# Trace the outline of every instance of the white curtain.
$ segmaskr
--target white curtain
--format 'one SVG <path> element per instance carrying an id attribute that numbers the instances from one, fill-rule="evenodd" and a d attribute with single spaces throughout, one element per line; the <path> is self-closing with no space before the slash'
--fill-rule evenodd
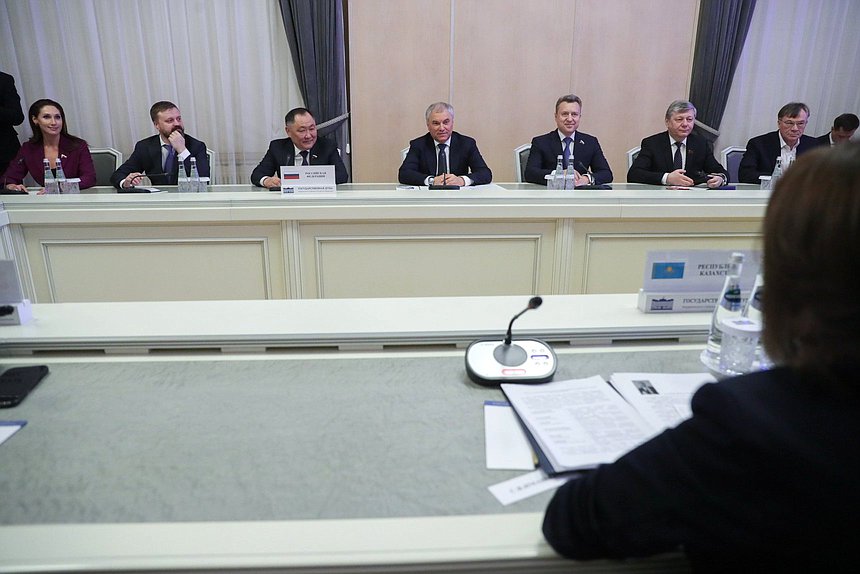
<path id="1" fill-rule="evenodd" d="M 777 129 L 777 112 L 784 104 L 794 101 L 805 102 L 810 108 L 810 119 L 804 134 L 817 137 L 828 132 L 835 117 L 846 112 L 860 114 L 860 36 L 857 25 L 860 20 L 860 3 L 856 0 L 831 0 L 812 2 L 805 0 L 758 0 L 749 32 L 730 93 L 715 149 L 719 150 L 731 145 L 744 146 L 751 137 Z"/>
<path id="2" fill-rule="evenodd" d="M 155 133 L 148 110 L 155 101 L 168 100 L 180 106 L 186 131 L 216 151 L 212 168 L 218 183 L 246 183 L 254 166 L 263 156 L 271 139 L 283 136 L 283 116 L 290 108 L 303 105 L 276 0 L 4 0 L 0 8 L 0 69 L 15 77 L 25 114 L 31 102 L 46 96 L 63 104 L 70 132 L 87 140 L 91 147 L 115 147 L 128 157 L 136 141 Z M 18 129 L 22 142 L 31 136 L 26 120 Z"/>

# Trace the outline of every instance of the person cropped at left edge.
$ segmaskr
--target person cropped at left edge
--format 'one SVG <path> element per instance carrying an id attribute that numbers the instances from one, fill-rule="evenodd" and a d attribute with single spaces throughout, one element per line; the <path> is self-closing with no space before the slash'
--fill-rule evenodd
<path id="1" fill-rule="evenodd" d="M 582 101 L 577 95 L 569 94 L 559 98 L 556 103 L 555 114 L 557 130 L 533 138 L 524 176 L 525 181 L 542 185 L 548 185 L 545 176 L 555 171 L 558 155 L 562 156 L 564 169 L 571 168 L 575 170 L 575 185 L 602 184 L 613 182 L 613 174 L 596 137 L 577 131 L 581 115 Z"/>
<path id="2" fill-rule="evenodd" d="M 14 126 L 22 124 L 25 118 L 21 105 L 20 97 L 16 89 L 13 76 L 0 71 L 0 174 L 4 173 L 9 163 L 20 148 L 20 143 Z"/>
<path id="3" fill-rule="evenodd" d="M 80 178 L 79 189 L 93 187 L 96 182 L 96 173 L 90 152 L 86 141 L 68 133 L 64 111 L 60 104 L 50 99 L 40 99 L 32 104 L 28 113 L 28 117 L 33 136 L 22 145 L 3 176 L 6 189 L 12 191 L 27 192 L 22 180 L 29 173 L 40 186 L 44 186 L 44 159 L 48 160 L 52 171 L 56 171 L 56 162 L 60 159 L 66 178 Z"/>
<path id="4" fill-rule="evenodd" d="M 335 165 L 335 180 L 338 185 L 348 182 L 349 176 L 336 145 L 334 141 L 324 138 L 318 138 L 316 122 L 310 111 L 302 107 L 291 109 L 285 116 L 285 131 L 288 137 L 271 141 L 267 152 L 251 174 L 251 182 L 256 186 L 271 188 L 280 188 L 280 167 L 300 165 Z"/>
<path id="5" fill-rule="evenodd" d="M 488 184 L 492 179 L 492 173 L 481 155 L 474 139 L 454 131 L 454 108 L 445 102 L 436 102 L 427 108 L 425 115 L 428 133 L 411 141 L 406 157 L 399 169 L 398 178 L 401 184 L 420 186 L 429 185 L 451 185 L 466 186 Z"/>
<path id="6" fill-rule="evenodd" d="M 138 141 L 130 157 L 112 174 L 110 181 L 116 188 L 129 188 L 139 183 L 141 176 L 147 176 L 154 185 L 176 185 L 179 166 L 184 166 L 185 174 L 190 174 L 191 166 L 190 158 L 195 157 L 200 177 L 209 177 L 210 171 L 205 143 L 190 136 L 185 133 L 181 113 L 176 105 L 168 101 L 158 101 L 150 108 L 150 117 L 158 134 Z"/>
<path id="7" fill-rule="evenodd" d="M 666 131 L 642 139 L 640 152 L 628 170 L 627 182 L 655 185 L 681 186 L 685 187 L 705 183 L 710 188 L 720 187 L 726 184 L 728 177 L 726 170 L 713 156 L 713 146 L 705 139 L 692 133 L 697 112 L 695 107 L 690 101 L 676 100 L 670 104 L 665 115 Z"/>

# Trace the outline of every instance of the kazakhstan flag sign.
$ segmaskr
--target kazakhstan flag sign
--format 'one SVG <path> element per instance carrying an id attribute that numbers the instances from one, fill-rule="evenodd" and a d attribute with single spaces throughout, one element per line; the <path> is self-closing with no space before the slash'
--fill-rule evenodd
<path id="1" fill-rule="evenodd" d="M 651 279 L 683 279 L 685 263 L 683 262 L 656 262 L 652 264 L 652 268 Z"/>

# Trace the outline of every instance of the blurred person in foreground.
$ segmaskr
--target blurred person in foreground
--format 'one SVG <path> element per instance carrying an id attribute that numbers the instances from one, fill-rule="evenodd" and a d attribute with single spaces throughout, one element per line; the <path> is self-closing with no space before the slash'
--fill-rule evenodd
<path id="1" fill-rule="evenodd" d="M 696 572 L 856 571 L 856 533 L 860 531 L 860 447 L 860 298 L 860 144 L 851 143 L 804 153 L 775 185 L 764 219 L 764 347 L 778 367 L 702 386 L 692 398 L 692 417 L 641 445 L 609 465 L 603 465 L 561 486 L 547 508 L 542 531 L 551 546 L 566 557 L 581 559 L 641 557 L 683 549 Z"/>

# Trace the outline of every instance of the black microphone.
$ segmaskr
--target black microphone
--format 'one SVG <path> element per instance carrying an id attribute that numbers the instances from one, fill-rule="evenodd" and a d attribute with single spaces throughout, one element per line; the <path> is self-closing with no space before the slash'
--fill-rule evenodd
<path id="1" fill-rule="evenodd" d="M 514 316 L 510 321 L 504 341 L 503 345 L 510 345 L 512 340 L 512 326 L 515 320 L 529 310 L 537 309 L 543 302 L 541 296 L 535 296 L 530 299 L 527 307 L 522 311 Z"/>

